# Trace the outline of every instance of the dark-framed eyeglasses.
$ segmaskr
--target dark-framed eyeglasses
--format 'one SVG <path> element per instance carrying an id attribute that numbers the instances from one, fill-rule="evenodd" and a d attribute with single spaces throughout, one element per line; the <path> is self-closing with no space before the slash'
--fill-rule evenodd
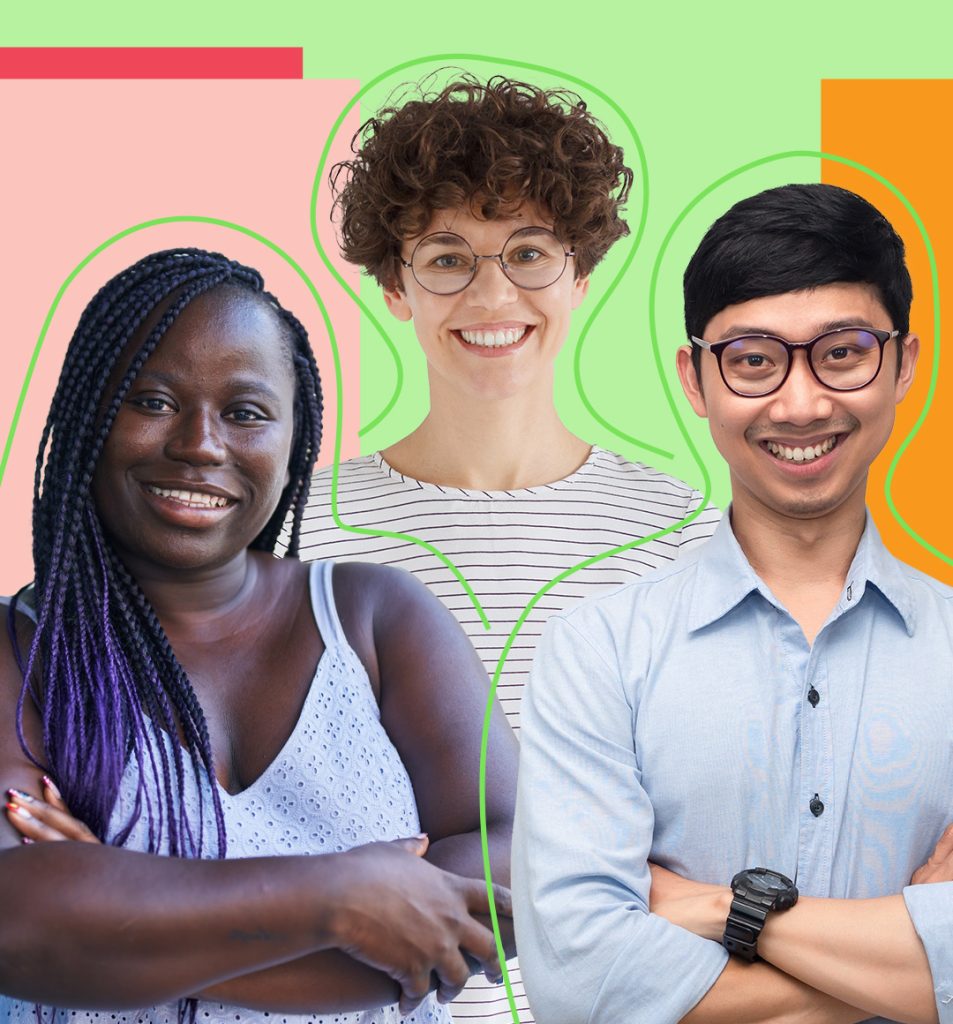
<path id="1" fill-rule="evenodd" d="M 746 335 L 719 342 L 709 342 L 693 336 L 690 341 L 715 355 L 723 381 L 732 392 L 743 397 L 763 397 L 780 389 L 789 375 L 794 351 L 804 350 L 810 370 L 820 384 L 834 391 L 854 391 L 869 385 L 877 376 L 882 366 L 884 345 L 901 334 L 899 330 L 888 331 L 862 327 L 845 327 L 825 332 L 807 342 L 793 343 L 772 335 Z"/>
<path id="2" fill-rule="evenodd" d="M 418 242 L 409 261 L 400 258 L 401 265 L 411 270 L 416 282 L 426 290 L 437 295 L 451 295 L 463 290 L 473 281 L 480 260 L 497 260 L 505 276 L 517 287 L 528 290 L 540 290 L 554 283 L 562 276 L 569 258 L 575 257 L 575 250 L 567 250 L 554 233 L 546 228 L 530 226 L 516 230 L 507 240 L 498 254 L 476 255 L 465 238 L 452 232 L 438 232 L 427 235 Z"/>

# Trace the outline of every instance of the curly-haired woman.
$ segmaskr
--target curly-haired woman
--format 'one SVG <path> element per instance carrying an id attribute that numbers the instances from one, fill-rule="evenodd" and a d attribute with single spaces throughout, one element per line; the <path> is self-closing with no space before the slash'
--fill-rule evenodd
<path id="1" fill-rule="evenodd" d="M 301 557 L 373 560 L 402 566 L 419 576 L 459 618 L 491 675 L 518 619 L 537 590 L 581 561 L 670 527 L 697 509 L 702 497 L 681 481 L 588 443 L 565 427 L 554 402 L 554 364 L 570 330 L 572 313 L 585 301 L 591 275 L 611 246 L 629 232 L 621 213 L 634 178 L 619 149 L 577 95 L 498 77 L 485 82 L 467 76 L 378 112 L 358 133 L 354 157 L 332 171 L 343 256 L 377 280 L 391 314 L 412 324 L 427 361 L 430 409 L 416 430 L 380 452 L 341 464 L 337 495 L 340 519 L 372 534 L 342 532 L 331 516 L 332 471 L 317 473 L 302 526 Z M 640 576 L 712 534 L 719 512 L 707 507 L 688 526 L 571 574 L 533 606 L 509 650 L 496 691 L 511 723 L 517 727 L 520 697 L 538 637 L 548 616 L 582 598 Z M 454 1004 L 455 1019 L 512 1020 L 501 994 L 474 981 Z M 489 620 L 488 630 L 457 579 L 440 559 L 421 546 L 373 534 L 375 529 L 414 535 L 447 554 L 471 585 Z M 515 990 L 522 1020 L 531 1020 L 518 982 Z"/>

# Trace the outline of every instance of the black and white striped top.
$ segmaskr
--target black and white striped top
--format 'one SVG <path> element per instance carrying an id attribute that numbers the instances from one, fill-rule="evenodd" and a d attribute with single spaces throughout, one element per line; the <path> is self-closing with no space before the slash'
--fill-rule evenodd
<path id="1" fill-rule="evenodd" d="M 593 557 L 668 528 L 697 509 L 702 496 L 679 480 L 595 447 L 586 462 L 570 477 L 550 484 L 511 491 L 479 491 L 440 486 L 411 479 L 392 469 L 379 453 L 351 460 L 339 466 L 338 513 L 345 525 L 416 538 L 444 553 L 469 583 L 489 622 L 489 630 L 459 579 L 432 551 L 405 538 L 344 531 L 335 525 L 331 513 L 332 469 L 316 473 L 302 527 L 301 559 L 361 560 L 396 565 L 415 573 L 448 607 L 465 629 L 491 677 L 509 635 L 531 598 L 554 578 Z M 711 535 L 721 514 L 710 506 L 685 527 L 574 572 L 542 596 L 517 634 L 500 676 L 497 694 L 512 725 L 517 729 L 521 692 L 539 635 L 548 615 L 660 567 Z"/>
<path id="2" fill-rule="evenodd" d="M 379 453 L 346 461 L 339 468 L 338 511 L 343 524 L 370 532 L 351 533 L 336 526 L 331 513 L 332 469 L 316 473 L 301 532 L 301 559 L 363 560 L 399 566 L 417 575 L 452 611 L 473 643 L 492 679 L 509 634 L 532 598 L 554 578 L 599 555 L 672 526 L 699 508 L 703 496 L 681 481 L 595 447 L 586 462 L 570 477 L 550 484 L 511 491 L 480 491 L 440 486 L 407 478 L 390 467 Z M 512 726 L 518 730 L 520 698 L 538 638 L 549 615 L 672 561 L 680 552 L 710 537 L 721 513 L 709 505 L 688 526 L 575 571 L 539 598 L 516 636 L 499 678 L 497 694 Z M 475 976 L 452 1005 L 454 1019 L 509 1024 L 513 1020 L 504 989 Z M 488 620 L 489 630 L 461 582 L 435 553 L 409 539 L 374 533 L 403 534 L 430 545 L 449 558 L 471 587 Z M 510 962 L 509 973 L 520 1021 L 531 1024 L 532 1018 L 516 965 Z"/>

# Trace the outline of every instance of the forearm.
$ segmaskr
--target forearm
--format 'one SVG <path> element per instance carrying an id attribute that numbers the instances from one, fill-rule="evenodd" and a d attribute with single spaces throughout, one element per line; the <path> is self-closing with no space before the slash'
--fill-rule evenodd
<path id="1" fill-rule="evenodd" d="M 285 1013 L 339 1013 L 396 1003 L 399 993 L 398 986 L 386 975 L 370 968 L 335 950 L 329 950 L 311 955 L 261 971 L 234 978 L 198 993 L 201 997 L 249 1008 Z M 482 878 L 484 874 L 482 845 L 479 830 L 446 837 L 430 845 L 425 859 L 441 868 L 466 877 Z M 509 884 L 509 825 L 488 828 L 488 840 L 494 881 Z M 506 949 L 512 948 L 512 917 L 498 917 Z M 489 927 L 489 917 L 480 917 L 485 922 Z"/>
<path id="2" fill-rule="evenodd" d="M 759 956 L 789 976 L 850 1006 L 857 1006 L 869 1016 L 881 1016 L 911 1024 L 937 1021 L 933 981 L 926 954 L 900 895 L 869 899 L 828 899 L 804 897 L 789 911 L 770 913 L 758 942 Z M 684 881 L 686 897 L 653 903 L 653 908 L 672 922 L 704 938 L 719 942 L 731 903 L 730 889 Z"/>
<path id="3" fill-rule="evenodd" d="M 367 966 L 336 950 L 326 950 L 263 970 L 241 976 L 196 993 L 202 998 L 255 1010 L 292 1014 L 326 1014 L 365 1010 L 396 1003 L 400 994 L 399 986 L 385 974 Z"/>
<path id="4" fill-rule="evenodd" d="M 749 964 L 733 958 L 727 965 L 715 984 L 688 1015 L 683 1018 L 682 1024 L 855 1024 L 868 1018 L 868 1012 L 846 1004 L 797 980 L 767 963 Z"/>
<path id="5" fill-rule="evenodd" d="M 235 976 L 277 964 L 335 944 L 330 932 L 329 911 L 334 871 L 317 870 L 317 858 L 297 857 L 224 861 L 194 861 L 152 856 L 112 848 L 72 843 L 52 843 L 0 853 L 0 876 L 4 878 L 5 904 L 0 920 L 0 991 L 18 998 L 74 1008 L 110 1008 L 137 1007 L 178 998 Z M 109 985 L 103 985 L 103 964 L 109 964 Z M 321 868 L 333 868 L 330 858 Z"/>
<path id="6" fill-rule="evenodd" d="M 480 878 L 485 877 L 484 859 L 480 832 L 478 828 L 469 832 L 451 835 L 431 843 L 426 856 L 427 860 L 443 869 L 465 877 Z M 508 820 L 505 824 L 488 824 L 487 835 L 490 863 L 493 881 L 508 887 L 510 883 L 510 852 L 512 835 L 511 824 Z"/>
<path id="7" fill-rule="evenodd" d="M 937 1019 L 933 981 L 927 956 L 900 895 L 861 900 L 802 898 L 792 910 L 771 915 L 759 941 L 760 955 L 786 973 L 816 987 L 841 1000 L 863 1007 L 871 1015 L 880 1015 L 903 1022 L 933 1024 Z"/>

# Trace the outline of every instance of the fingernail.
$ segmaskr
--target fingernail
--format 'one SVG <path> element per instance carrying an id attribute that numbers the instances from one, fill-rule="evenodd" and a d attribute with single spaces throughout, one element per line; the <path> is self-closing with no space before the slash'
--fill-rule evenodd
<path id="1" fill-rule="evenodd" d="M 24 818 L 30 819 L 32 816 L 25 807 L 15 803 L 7 802 L 6 807 L 8 813 L 17 815 Z"/>
<path id="2" fill-rule="evenodd" d="M 25 836 L 21 838 L 21 843 L 25 845 L 34 844 L 34 839 Z"/>
<path id="3" fill-rule="evenodd" d="M 7 796 L 25 802 L 29 803 L 33 802 L 33 798 L 29 794 L 14 788 L 9 788 L 6 792 Z"/>
<path id="4" fill-rule="evenodd" d="M 58 798 L 62 798 L 59 789 L 48 775 L 42 775 L 42 781 L 45 787 L 49 789 L 51 793 Z"/>

